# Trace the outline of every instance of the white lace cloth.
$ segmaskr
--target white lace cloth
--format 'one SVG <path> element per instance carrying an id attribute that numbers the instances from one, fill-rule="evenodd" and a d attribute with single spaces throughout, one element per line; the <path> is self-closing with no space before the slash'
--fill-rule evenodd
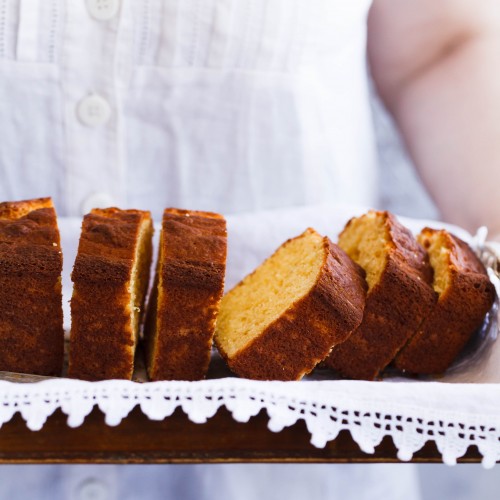
<path id="1" fill-rule="evenodd" d="M 300 382 L 263 382 L 227 377 L 195 382 L 163 382 L 147 383 L 113 380 L 93 383 L 62 378 L 45 380 L 34 383 L 23 383 L 0 380 L 0 425 L 9 421 L 19 411 L 31 431 L 41 429 L 48 417 L 59 407 L 68 417 L 68 426 L 79 427 L 96 404 L 104 414 L 107 425 L 118 425 L 136 405 L 153 421 L 168 418 L 179 406 L 194 423 L 202 423 L 213 416 L 221 406 L 225 406 L 237 422 L 245 422 L 265 408 L 269 417 L 268 429 L 277 432 L 303 418 L 311 435 L 311 444 L 322 448 L 342 430 L 348 430 L 363 452 L 372 453 L 385 436 L 391 436 L 402 460 L 408 460 L 428 441 L 435 441 L 445 463 L 452 465 L 472 445 L 477 445 L 485 467 L 492 467 L 500 457 L 500 344 L 495 341 L 498 331 L 496 309 L 490 316 L 479 340 L 468 355 L 440 381 L 416 381 L 399 377 L 388 378 L 381 382 L 326 380 L 324 372 Z M 308 225 L 334 237 L 348 218 L 361 210 L 322 207 L 321 211 L 310 209 L 282 212 L 269 213 L 251 217 L 240 216 L 229 219 L 230 242 L 229 269 L 229 287 L 237 270 L 246 272 L 287 237 L 297 234 Z M 486 233 L 481 230 L 472 241 L 461 229 L 452 228 L 464 238 L 468 238 L 492 270 L 497 264 L 498 247 L 485 243 Z M 70 220 L 60 223 L 64 242 L 76 241 L 79 223 Z M 405 223 L 416 231 L 429 222 L 404 219 Z M 493 281 L 498 285 L 496 274 L 490 270 Z M 67 258 L 74 249 L 64 253 Z"/>

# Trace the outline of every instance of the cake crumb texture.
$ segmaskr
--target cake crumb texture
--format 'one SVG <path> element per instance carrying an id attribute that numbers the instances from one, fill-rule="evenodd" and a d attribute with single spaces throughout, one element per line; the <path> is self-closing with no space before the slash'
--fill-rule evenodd
<path id="1" fill-rule="evenodd" d="M 351 219 L 339 236 L 339 246 L 366 271 L 368 290 L 363 320 L 358 329 L 343 343 L 333 349 L 325 364 L 349 378 L 372 380 L 392 361 L 398 352 L 415 333 L 422 321 L 430 312 L 436 300 L 436 296 L 431 286 L 432 272 L 426 252 L 418 243 L 409 230 L 402 225 L 393 215 L 387 212 L 370 211 L 363 216 Z"/>
<path id="2" fill-rule="evenodd" d="M 233 372 L 243 377 L 265 380 L 299 380 L 327 356 L 333 346 L 345 340 L 362 320 L 366 287 L 363 270 L 358 266 L 339 248 L 328 239 L 310 228 L 301 235 L 286 242 L 253 272 L 245 278 L 223 298 L 216 328 L 215 343 Z"/>

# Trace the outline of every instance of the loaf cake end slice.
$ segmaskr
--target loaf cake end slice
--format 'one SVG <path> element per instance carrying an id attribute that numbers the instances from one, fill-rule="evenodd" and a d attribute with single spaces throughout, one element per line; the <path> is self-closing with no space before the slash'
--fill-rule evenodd
<path id="1" fill-rule="evenodd" d="M 55 209 L 50 197 L 30 200 L 0 203 L 0 371 L 18 372 L 50 376 L 58 376 L 62 373 L 64 344 L 61 273 L 62 269 L 62 253 Z"/>
<path id="2" fill-rule="evenodd" d="M 431 265 L 434 271 L 433 286 L 438 296 L 437 304 L 420 326 L 418 331 L 396 357 L 394 364 L 398 369 L 417 374 L 441 374 L 448 368 L 484 320 L 486 314 L 491 308 L 496 297 L 496 293 L 483 265 L 468 244 L 447 231 L 424 228 L 417 238 L 429 255 Z"/>

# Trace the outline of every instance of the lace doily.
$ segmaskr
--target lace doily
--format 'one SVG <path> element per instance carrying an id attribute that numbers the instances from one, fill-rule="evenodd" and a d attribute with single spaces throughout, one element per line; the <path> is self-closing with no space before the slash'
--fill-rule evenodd
<path id="1" fill-rule="evenodd" d="M 47 419 L 58 407 L 68 416 L 68 425 L 72 427 L 80 426 L 96 405 L 105 415 L 105 423 L 111 426 L 118 425 L 136 405 L 151 420 L 162 420 L 172 415 L 176 408 L 181 408 L 192 422 L 201 424 L 213 416 L 221 406 L 225 406 L 237 422 L 246 422 L 265 408 L 269 417 L 268 428 L 276 433 L 303 418 L 311 435 L 311 444 L 320 448 L 335 438 L 341 430 L 348 430 L 363 452 L 372 453 L 385 436 L 391 436 L 398 451 L 398 459 L 406 461 L 428 441 L 434 441 L 446 464 L 451 465 L 472 445 L 476 445 L 483 457 L 482 464 L 491 468 L 500 457 L 500 389 L 499 385 L 469 384 L 444 384 L 437 382 L 395 382 L 375 383 L 350 381 L 290 382 L 262 382 L 231 378 L 197 382 L 168 382 L 140 383 L 125 381 L 84 382 L 65 379 L 53 379 L 36 383 L 18 384 L 0 381 L 0 423 L 8 422 L 18 410 L 31 430 L 40 430 Z"/>
<path id="2" fill-rule="evenodd" d="M 268 426 L 271 431 L 278 432 L 302 419 L 311 435 L 311 443 L 317 447 L 323 447 L 343 430 L 348 430 L 363 452 L 372 453 L 385 436 L 390 436 L 398 450 L 399 460 L 409 460 L 428 441 L 434 441 L 446 464 L 452 465 L 464 454 L 470 445 L 477 445 L 484 467 L 492 467 L 500 457 L 500 343 L 495 342 L 498 331 L 496 309 L 490 316 L 488 328 L 481 342 L 484 347 L 477 357 L 463 360 L 457 370 L 438 382 L 413 380 L 401 378 L 389 378 L 382 382 L 370 382 L 321 379 L 321 375 L 298 382 L 263 382 L 227 377 L 195 382 L 164 382 L 146 383 L 113 380 L 93 383 L 62 378 L 26 383 L 16 381 L 0 380 L 0 426 L 19 412 L 31 430 L 40 430 L 49 416 L 59 407 L 68 417 L 67 422 L 70 427 L 80 426 L 96 405 L 104 413 L 106 425 L 116 426 L 137 406 L 151 420 L 163 420 L 180 407 L 192 422 L 201 423 L 214 416 L 220 407 L 225 406 L 237 422 L 246 422 L 265 408 L 269 418 Z M 491 278 L 500 292 L 497 270 L 499 250 L 495 244 L 486 243 L 486 233 L 482 229 L 471 242 L 488 266 Z"/>

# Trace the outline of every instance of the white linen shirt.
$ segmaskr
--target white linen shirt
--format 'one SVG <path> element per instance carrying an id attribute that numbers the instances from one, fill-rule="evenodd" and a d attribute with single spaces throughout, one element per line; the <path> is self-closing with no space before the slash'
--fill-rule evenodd
<path id="1" fill-rule="evenodd" d="M 150 209 L 157 218 L 166 206 L 231 213 L 326 202 L 376 204 L 376 175 L 365 62 L 366 16 L 370 0 L 0 0 L 0 201 L 53 195 L 59 214 L 78 216 L 97 206 Z"/>

